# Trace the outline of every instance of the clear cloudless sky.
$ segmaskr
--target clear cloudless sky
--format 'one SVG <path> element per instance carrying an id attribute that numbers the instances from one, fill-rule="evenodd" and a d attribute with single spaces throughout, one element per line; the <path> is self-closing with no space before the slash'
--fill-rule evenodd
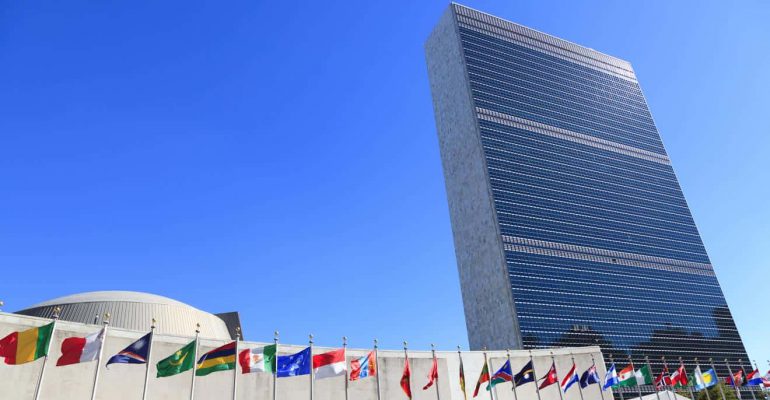
<path id="1" fill-rule="evenodd" d="M 423 47 L 424 41 L 448 3 L 444 1 L 133 1 L 129 2 L 0 0 L 0 297 L 11 312 L 57 296 L 92 290 L 134 290 L 162 294 L 211 312 L 240 311 L 248 340 L 270 340 L 276 328 L 285 342 L 302 343 L 312 331 L 321 345 L 337 346 L 345 334 L 355 347 L 367 347 L 376 336 L 384 347 L 397 348 L 405 338 L 416 348 L 468 346 Z M 633 62 L 751 358 L 769 360 L 767 303 L 770 244 L 770 157 L 770 3 L 763 1 L 467 1 L 467 5 Z"/>

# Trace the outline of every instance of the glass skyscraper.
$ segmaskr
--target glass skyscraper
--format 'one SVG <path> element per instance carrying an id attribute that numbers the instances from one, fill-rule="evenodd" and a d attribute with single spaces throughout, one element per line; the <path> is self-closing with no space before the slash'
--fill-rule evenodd
<path id="1" fill-rule="evenodd" d="M 705 365 L 712 357 L 723 375 L 725 358 L 737 369 L 739 358 L 748 367 L 748 357 L 679 184 L 630 63 L 456 4 L 450 5 L 425 45 L 468 331 L 472 349 L 532 348 L 597 345 L 624 364 L 630 354 L 638 365 L 647 355 L 658 372 L 663 355 L 673 372 L 680 356 L 689 367 L 696 357 Z"/>

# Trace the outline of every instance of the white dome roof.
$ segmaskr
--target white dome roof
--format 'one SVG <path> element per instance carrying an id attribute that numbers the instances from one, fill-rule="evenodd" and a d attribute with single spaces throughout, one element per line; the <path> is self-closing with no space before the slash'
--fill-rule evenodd
<path id="1" fill-rule="evenodd" d="M 184 336 L 194 336 L 195 327 L 199 322 L 202 337 L 216 339 L 230 339 L 230 334 L 224 321 L 216 316 L 183 303 L 166 297 L 147 293 L 126 291 L 96 291 L 69 295 L 40 303 L 16 313 L 47 318 L 52 318 L 56 306 L 63 307 L 59 317 L 63 320 L 91 324 L 106 312 L 111 314 L 110 325 L 115 327 L 136 330 L 149 330 L 153 318 L 157 320 L 156 329 L 157 334 Z"/>

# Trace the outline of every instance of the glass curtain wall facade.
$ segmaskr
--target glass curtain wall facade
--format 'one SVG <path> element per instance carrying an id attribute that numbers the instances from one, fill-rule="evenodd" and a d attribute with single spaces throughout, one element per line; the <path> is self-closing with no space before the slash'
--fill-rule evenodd
<path id="1" fill-rule="evenodd" d="M 426 43 L 427 58 L 471 346 L 536 348 L 598 345 L 623 368 L 630 354 L 638 365 L 648 356 L 657 374 L 664 355 L 673 373 L 681 356 L 691 372 L 695 357 L 702 363 L 713 357 L 722 377 L 726 374 L 724 359 L 737 366 L 739 358 L 748 366 L 748 358 L 708 256 L 630 63 L 565 41 L 453 3 Z M 505 280 L 506 294 L 494 281 Z M 491 237 L 496 242 L 485 247 Z"/>

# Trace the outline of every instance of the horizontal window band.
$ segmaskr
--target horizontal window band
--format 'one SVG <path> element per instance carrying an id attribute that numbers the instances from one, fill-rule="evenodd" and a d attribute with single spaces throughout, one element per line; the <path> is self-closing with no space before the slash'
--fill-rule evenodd
<path id="1" fill-rule="evenodd" d="M 629 156 L 640 158 L 645 160 L 667 165 L 671 165 L 668 156 L 602 139 L 591 136 L 544 124 L 482 108 L 477 107 L 476 111 L 479 119 L 534 132 L 610 151 Z"/>

